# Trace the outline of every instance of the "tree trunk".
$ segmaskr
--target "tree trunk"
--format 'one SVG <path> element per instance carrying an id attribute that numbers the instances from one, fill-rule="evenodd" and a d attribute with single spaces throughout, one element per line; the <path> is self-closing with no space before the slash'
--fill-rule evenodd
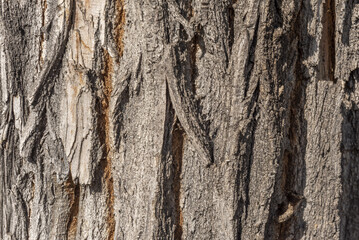
<path id="1" fill-rule="evenodd" d="M 359 4 L 353 0 L 110 0 L 0 0 L 0 39 L 0 239 L 7 239 L 244 239 L 359 239 L 359 86 L 358 52 L 359 48 Z"/>

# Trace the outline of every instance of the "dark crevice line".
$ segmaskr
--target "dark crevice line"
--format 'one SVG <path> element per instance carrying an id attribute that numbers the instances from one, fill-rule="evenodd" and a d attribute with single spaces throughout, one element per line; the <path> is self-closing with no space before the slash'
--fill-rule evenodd
<path id="1" fill-rule="evenodd" d="M 197 54 L 199 47 L 199 37 L 197 33 L 196 32 L 190 44 L 190 61 L 191 65 L 190 69 L 191 73 L 191 84 L 192 90 L 194 97 L 196 94 L 196 78 L 198 77 L 197 60 Z"/>
<path id="2" fill-rule="evenodd" d="M 112 172 L 112 158 L 111 153 L 110 130 L 110 109 L 109 105 L 111 100 L 112 88 L 113 61 L 108 52 L 104 49 L 104 64 L 102 72 L 103 76 L 103 96 L 101 100 L 101 105 L 98 122 L 99 139 L 101 143 L 104 148 L 101 161 L 100 166 L 103 176 L 107 193 L 106 204 L 108 213 L 107 214 L 106 219 L 108 236 L 107 239 L 110 240 L 114 239 L 115 226 L 114 209 L 114 192 Z"/>
<path id="3" fill-rule="evenodd" d="M 80 188 L 79 184 L 74 184 L 72 177 L 71 172 L 70 172 L 68 180 L 65 182 L 64 187 L 65 191 L 68 193 L 70 210 L 69 209 L 69 214 L 67 228 L 67 239 L 71 240 L 72 239 L 76 239 L 78 220 L 79 207 L 80 197 Z"/>
<path id="4" fill-rule="evenodd" d="M 249 108 L 252 109 L 252 116 L 248 116 L 248 118 L 252 117 L 250 124 L 246 133 L 246 139 L 249 143 L 249 149 L 247 149 L 249 157 L 248 164 L 244 169 L 246 169 L 247 170 L 245 178 L 245 194 L 246 198 L 244 203 L 245 205 L 245 218 L 249 217 L 248 216 L 248 210 L 250 203 L 250 191 L 249 187 L 250 187 L 249 183 L 251 178 L 251 173 L 254 155 L 254 152 L 255 135 L 259 119 L 257 119 L 257 114 L 259 114 L 259 108 L 255 105 L 258 101 L 260 93 L 260 83 L 258 82 L 255 90 L 253 94 L 252 100 L 250 104 Z"/>
<path id="5" fill-rule="evenodd" d="M 173 184 L 173 188 L 175 207 L 175 231 L 174 236 L 176 240 L 182 239 L 183 229 L 183 218 L 182 209 L 180 204 L 181 196 L 181 179 L 182 167 L 183 153 L 183 149 L 185 138 L 184 139 L 185 133 L 178 120 L 177 120 L 174 126 L 172 134 L 172 145 L 173 165 L 174 171 Z"/>
<path id="6" fill-rule="evenodd" d="M 335 0 L 325 0 L 323 7 L 322 30 L 322 36 L 320 42 L 319 76 L 319 80 L 325 80 L 329 81 L 336 82 L 334 74 L 335 70 L 335 25 L 336 17 Z"/>
<path id="7" fill-rule="evenodd" d="M 162 145 L 161 150 L 161 164 L 159 168 L 161 170 L 161 174 L 158 175 L 157 180 L 160 184 L 161 182 L 158 201 L 156 201 L 156 205 L 155 210 L 156 218 L 158 222 L 158 227 L 157 231 L 156 236 L 153 236 L 154 240 L 158 236 L 169 236 L 173 231 L 173 227 L 175 223 L 175 212 L 173 208 L 174 204 L 173 183 L 173 174 L 175 170 L 173 167 L 173 161 L 169 161 L 171 154 L 172 148 L 171 150 L 172 142 L 171 143 L 172 135 L 172 131 L 173 129 L 168 126 L 173 126 L 174 122 L 174 112 L 172 104 L 169 95 L 168 89 L 168 85 L 166 83 L 166 108 L 164 126 L 163 124 L 164 129 Z M 171 223 L 169 224 L 167 219 L 171 219 Z M 172 174 L 167 174 L 170 172 Z"/>
<path id="8" fill-rule="evenodd" d="M 235 26 L 235 10 L 233 5 L 238 1 L 236 0 L 232 0 L 232 1 L 228 8 L 228 21 L 229 41 L 229 47 L 228 51 L 230 56 L 232 52 L 232 47 L 234 42 L 235 34 L 234 30 Z"/>
<path id="9" fill-rule="evenodd" d="M 253 39 L 250 46 L 247 60 L 245 64 L 244 75 L 245 73 L 245 85 L 244 96 L 247 97 L 248 87 L 249 89 L 249 83 L 252 76 L 253 66 L 254 68 L 255 54 L 258 37 L 258 32 L 259 26 L 260 16 L 258 16 L 257 19 L 254 31 Z"/>
<path id="10" fill-rule="evenodd" d="M 283 239 L 288 239 L 295 224 L 302 221 L 300 211 L 297 210 L 303 199 L 303 190 L 304 186 L 301 184 L 304 179 L 299 179 L 298 170 L 305 167 L 301 154 L 303 147 L 303 138 L 306 134 L 306 122 L 303 118 L 305 101 L 305 90 L 306 84 L 304 80 L 304 75 L 302 67 L 303 51 L 302 46 L 297 42 L 297 56 L 295 64 L 295 83 L 291 90 L 291 95 L 289 96 L 288 115 L 288 140 L 289 146 L 284 150 L 283 157 L 281 183 L 280 188 L 285 198 L 278 206 L 277 212 L 278 216 L 278 223 L 277 228 L 279 240 Z M 299 42 L 302 37 L 298 26 L 302 26 L 300 15 L 302 9 L 301 5 L 297 18 L 292 27 L 293 31 Z M 297 231 L 296 238 L 300 235 Z"/>
<path id="11" fill-rule="evenodd" d="M 352 26 L 352 20 L 353 8 L 358 1 L 359 0 L 346 0 L 344 13 L 345 13 L 342 26 L 343 30 L 342 29 L 343 33 L 341 35 L 342 38 L 341 39 L 342 43 L 348 46 L 349 44 L 350 30 Z"/>
<path id="12" fill-rule="evenodd" d="M 118 54 L 120 59 L 123 56 L 124 46 L 123 40 L 124 36 L 125 26 L 125 17 L 124 0 L 117 0 L 115 4 L 116 13 L 115 14 L 115 24 L 114 22 L 115 27 L 114 32 L 114 36 L 116 44 Z M 119 59 L 116 60 L 119 62 Z"/>
<path id="13" fill-rule="evenodd" d="M 357 239 L 359 234 L 358 224 L 359 216 L 359 191 L 358 193 L 359 185 L 358 171 L 359 139 L 359 125 L 358 110 L 356 98 L 356 92 L 358 91 L 359 75 L 359 69 L 357 68 L 350 72 L 349 78 L 345 85 L 345 98 L 348 99 L 341 104 L 341 112 L 343 119 L 341 128 L 342 132 L 341 145 L 341 177 L 340 177 L 342 186 L 341 187 L 342 193 L 339 200 L 340 218 L 340 239 Z"/>
<path id="14" fill-rule="evenodd" d="M 194 97 L 196 94 L 196 80 L 198 76 L 197 59 L 197 54 L 200 47 L 199 45 L 201 30 L 199 27 L 195 27 L 197 28 L 192 39 L 189 41 L 188 46 L 189 61 L 190 75 L 190 86 Z M 189 1 L 186 7 L 186 9 L 188 21 L 190 21 L 190 19 L 194 17 L 194 10 L 191 2 Z"/>

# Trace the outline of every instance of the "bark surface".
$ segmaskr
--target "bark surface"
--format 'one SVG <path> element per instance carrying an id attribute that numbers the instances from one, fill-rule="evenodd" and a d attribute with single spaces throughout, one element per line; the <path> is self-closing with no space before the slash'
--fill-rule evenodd
<path id="1" fill-rule="evenodd" d="M 83 0 L 0 0 L 0 239 L 8 240 L 23 239 L 97 239 L 359 239 L 359 86 L 359 40 L 359 2 L 354 0 Z"/>

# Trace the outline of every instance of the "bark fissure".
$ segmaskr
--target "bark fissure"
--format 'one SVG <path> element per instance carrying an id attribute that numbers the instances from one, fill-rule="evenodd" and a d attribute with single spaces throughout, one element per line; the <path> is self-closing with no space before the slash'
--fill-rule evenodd
<path id="1" fill-rule="evenodd" d="M 295 213 L 296 208 L 298 204 L 302 198 L 298 194 L 295 188 L 299 186 L 295 181 L 297 178 L 296 170 L 300 162 L 298 158 L 300 157 L 300 144 L 301 146 L 300 137 L 300 131 L 301 127 L 300 124 L 302 123 L 299 118 L 303 110 L 301 100 L 302 96 L 302 83 L 301 79 L 297 79 L 293 91 L 289 108 L 289 128 L 288 133 L 289 137 L 289 149 L 285 150 L 283 155 L 283 164 L 282 168 L 283 170 L 281 186 L 283 192 L 286 197 L 285 206 L 279 206 L 279 216 L 278 221 L 280 224 L 280 239 L 286 239 L 286 232 L 290 225 L 286 221 L 290 219 Z M 297 74 L 297 77 L 302 77 Z"/>
<path id="2" fill-rule="evenodd" d="M 229 40 L 229 48 L 228 50 L 230 56 L 232 52 L 232 48 L 235 38 L 235 11 L 234 6 L 237 2 L 237 0 L 232 0 L 229 6 L 228 7 L 228 22 Z"/>
<path id="3" fill-rule="evenodd" d="M 335 46 L 335 25 L 336 17 L 335 0 L 325 0 L 323 6 L 322 29 L 322 34 L 320 42 L 320 50 L 319 57 L 320 55 L 319 64 L 319 80 L 327 80 L 335 82 Z"/>
<path id="4" fill-rule="evenodd" d="M 101 163 L 101 168 L 103 172 L 103 176 L 106 188 L 106 196 L 107 213 L 106 220 L 108 236 L 107 239 L 114 239 L 115 226 L 114 211 L 114 193 L 112 173 L 112 160 L 111 153 L 110 130 L 110 112 L 109 105 L 111 100 L 112 88 L 112 83 L 113 63 L 111 58 L 108 52 L 104 49 L 104 68 L 102 73 L 103 75 L 103 97 L 101 100 L 101 111 L 99 117 L 99 137 L 100 141 L 104 148 Z"/>
<path id="5" fill-rule="evenodd" d="M 124 47 L 123 42 L 124 33 L 125 21 L 125 17 L 124 0 L 117 0 L 115 4 L 116 9 L 115 28 L 115 39 L 117 50 L 118 53 L 120 58 L 123 56 Z"/>
<path id="6" fill-rule="evenodd" d="M 358 229 L 359 215 L 359 179 L 357 170 L 358 170 L 359 157 L 358 159 L 359 152 L 359 111 L 357 103 L 358 95 L 359 69 L 357 68 L 350 72 L 349 78 L 344 87 L 346 100 L 342 103 L 341 112 L 343 116 L 342 131 L 343 131 L 341 149 L 342 156 L 341 165 L 341 185 L 342 195 L 340 198 L 340 212 L 341 218 L 340 235 L 341 239 L 357 239 L 359 235 Z"/>
<path id="7" fill-rule="evenodd" d="M 305 139 L 302 137 L 306 135 L 306 122 L 304 118 L 305 102 L 305 94 L 306 84 L 302 67 L 303 55 L 302 45 L 300 45 L 300 41 L 302 38 L 301 33 L 298 29 L 298 25 L 301 26 L 301 17 L 300 17 L 303 5 L 301 5 L 293 25 L 291 27 L 294 34 L 298 40 L 297 47 L 297 53 L 294 72 L 295 76 L 295 81 L 291 91 L 288 107 L 288 145 L 283 154 L 281 185 L 281 190 L 285 199 L 278 207 L 278 239 L 288 239 L 296 224 L 302 224 L 300 217 L 301 212 L 297 210 L 301 205 L 304 199 L 303 194 L 304 194 L 303 175 L 300 175 L 300 169 L 305 167 L 303 156 L 303 152 Z M 296 235 L 300 235 L 297 231 Z"/>
<path id="8" fill-rule="evenodd" d="M 72 179 L 71 173 L 70 172 L 68 180 L 65 182 L 64 187 L 67 193 L 68 193 L 69 201 L 69 214 L 67 228 L 67 239 L 76 239 L 78 218 L 79 209 L 80 197 L 80 185 L 78 184 L 74 184 L 73 180 Z"/>
<path id="9" fill-rule="evenodd" d="M 246 60 L 244 73 L 245 75 L 245 83 L 244 96 L 247 97 L 247 94 L 249 86 L 250 80 L 252 76 L 253 69 L 255 60 L 255 54 L 257 43 L 258 37 L 258 33 L 260 17 L 258 16 L 257 18 L 255 27 L 254 32 L 253 39 L 250 45 L 247 61 Z"/>
<path id="10" fill-rule="evenodd" d="M 173 184 L 173 188 L 175 207 L 175 231 L 174 236 L 176 240 L 182 239 L 183 229 L 183 217 L 181 203 L 180 204 L 181 198 L 181 175 L 182 171 L 183 151 L 184 144 L 185 138 L 184 139 L 185 133 L 180 124 L 178 119 L 174 126 L 172 134 L 172 147 L 173 163 L 174 171 Z"/>
<path id="11" fill-rule="evenodd" d="M 197 55 L 199 48 L 199 38 L 198 33 L 195 33 L 190 45 L 190 52 L 191 70 L 191 84 L 192 90 L 194 97 L 196 94 L 196 79 L 198 75 L 197 62 Z"/>

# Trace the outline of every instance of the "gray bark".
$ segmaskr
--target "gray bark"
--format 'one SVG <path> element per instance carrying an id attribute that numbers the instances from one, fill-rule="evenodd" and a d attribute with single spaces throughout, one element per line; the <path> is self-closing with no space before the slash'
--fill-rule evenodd
<path id="1" fill-rule="evenodd" d="M 63 0 L 0 0 L 0 239 L 254 239 L 359 239 L 359 87 L 358 53 L 359 47 L 359 3 L 354 0 L 169 0 Z"/>

